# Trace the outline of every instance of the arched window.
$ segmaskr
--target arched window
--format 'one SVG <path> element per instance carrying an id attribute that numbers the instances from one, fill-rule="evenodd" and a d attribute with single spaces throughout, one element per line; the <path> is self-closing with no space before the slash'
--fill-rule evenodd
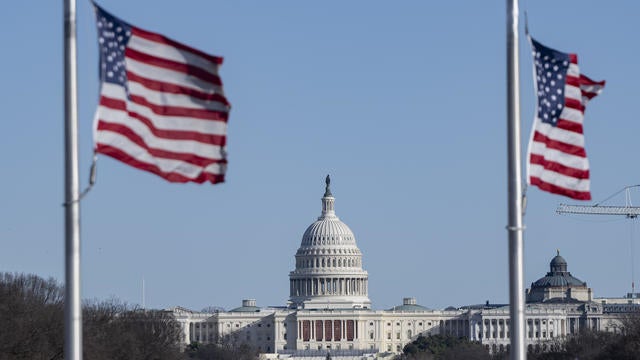
<path id="1" fill-rule="evenodd" d="M 325 260 L 323 257 L 322 262 L 322 267 L 325 267 L 326 263 L 325 265 Z"/>
<path id="2" fill-rule="evenodd" d="M 332 266 L 335 267 L 336 267 L 336 261 L 335 257 L 332 261 Z"/>

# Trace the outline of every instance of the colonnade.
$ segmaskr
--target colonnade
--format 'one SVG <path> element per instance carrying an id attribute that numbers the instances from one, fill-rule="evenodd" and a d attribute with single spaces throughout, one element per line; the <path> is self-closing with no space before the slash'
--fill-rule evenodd
<path id="1" fill-rule="evenodd" d="M 367 296 L 368 292 L 368 282 L 367 278 L 347 277 L 327 277 L 313 278 L 290 279 L 290 292 L 291 296 L 310 296 L 333 295 L 352 295 Z"/>
<path id="2" fill-rule="evenodd" d="M 358 333 L 357 322 L 353 320 L 298 320 L 298 340 L 305 341 L 309 341 L 313 340 L 318 341 L 343 341 L 341 340 L 352 341 L 358 338 Z"/>

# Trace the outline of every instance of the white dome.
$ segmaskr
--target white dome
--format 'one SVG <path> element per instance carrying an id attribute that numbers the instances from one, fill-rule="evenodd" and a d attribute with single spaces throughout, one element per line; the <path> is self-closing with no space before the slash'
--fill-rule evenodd
<path id="1" fill-rule="evenodd" d="M 301 246 L 305 247 L 316 246 L 334 245 L 343 246 L 347 245 L 356 246 L 355 237 L 350 228 L 336 217 L 332 219 L 324 219 L 316 221 L 307 228 L 302 238 Z"/>
<path id="2" fill-rule="evenodd" d="M 295 307 L 314 308 L 320 307 L 345 308 L 370 308 L 370 302 L 368 296 L 368 274 L 362 267 L 362 255 L 356 244 L 355 237 L 350 228 L 335 215 L 334 206 L 335 199 L 332 195 L 329 186 L 330 180 L 327 175 L 327 185 L 322 201 L 322 215 L 306 229 L 302 237 L 301 245 L 296 253 L 296 269 L 290 273 L 290 304 Z"/>

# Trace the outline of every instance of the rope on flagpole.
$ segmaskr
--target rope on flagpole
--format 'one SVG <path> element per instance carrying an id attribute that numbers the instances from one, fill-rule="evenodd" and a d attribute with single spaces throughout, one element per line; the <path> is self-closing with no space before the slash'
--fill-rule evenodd
<path id="1" fill-rule="evenodd" d="M 92 163 L 90 169 L 89 183 L 85 189 L 79 195 L 78 199 L 68 202 L 63 203 L 63 206 L 66 207 L 74 203 L 79 202 L 88 194 L 95 184 L 97 176 L 97 153 L 94 152 Z"/>

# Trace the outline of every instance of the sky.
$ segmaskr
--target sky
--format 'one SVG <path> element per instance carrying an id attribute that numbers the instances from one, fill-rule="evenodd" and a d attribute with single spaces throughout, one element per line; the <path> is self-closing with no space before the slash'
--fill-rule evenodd
<path id="1" fill-rule="evenodd" d="M 369 277 L 369 296 L 375 309 L 386 309 L 401 303 L 403 297 L 416 297 L 419 304 L 435 309 L 472 304 L 508 302 L 506 87 L 506 7 L 504 1 L 320 1 L 101 0 L 102 7 L 133 25 L 160 33 L 225 59 L 220 72 L 232 108 L 228 130 L 228 171 L 224 185 L 173 184 L 100 155 L 96 185 L 81 202 L 82 298 L 119 300 L 141 305 L 144 281 L 145 305 L 150 308 L 181 306 L 196 310 L 215 305 L 229 310 L 240 305 L 242 299 L 255 298 L 259 306 L 285 305 L 289 295 L 288 276 L 304 231 L 320 214 L 325 175 L 330 174 L 337 215 L 353 230 Z M 61 1 L 15 1 L 5 7 L 0 24 L 3 114 L 0 159 L 4 167 L 0 191 L 0 271 L 31 273 L 64 281 L 63 15 Z M 521 15 L 527 10 L 531 35 L 549 47 L 578 54 L 581 71 L 593 79 L 608 81 L 603 93 L 588 104 L 585 121 L 586 149 L 591 165 L 593 205 L 627 186 L 640 183 L 638 162 L 640 122 L 636 119 L 639 75 L 636 69 L 640 46 L 636 38 L 640 4 L 633 1 L 521 1 Z M 570 272 L 593 288 L 596 297 L 623 296 L 640 276 L 640 230 L 635 222 L 621 217 L 556 215 L 557 204 L 577 202 L 529 187 L 524 231 L 525 286 L 545 275 L 557 248 L 567 261 Z M 94 19 L 90 1 L 77 1 L 80 173 L 83 188 L 87 183 L 92 154 L 92 123 L 98 97 L 98 54 Z M 524 155 L 535 108 L 530 47 L 526 40 L 521 16 L 520 43 L 522 143 Z M 624 192 L 605 203 L 624 206 Z M 632 190 L 631 201 L 640 204 L 640 192 Z"/>

